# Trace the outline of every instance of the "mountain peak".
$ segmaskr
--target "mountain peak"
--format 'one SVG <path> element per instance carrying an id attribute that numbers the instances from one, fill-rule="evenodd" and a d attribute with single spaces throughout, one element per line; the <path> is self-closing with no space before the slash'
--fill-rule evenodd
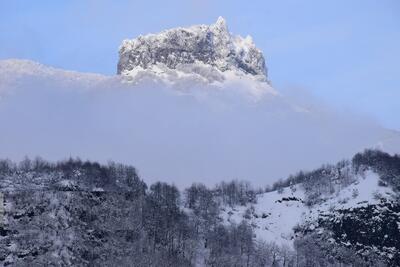
<path id="1" fill-rule="evenodd" d="M 187 69 L 201 76 L 205 75 L 211 71 L 213 76 L 229 71 L 240 76 L 245 75 L 263 81 L 267 81 L 267 71 L 263 54 L 255 45 L 250 37 L 235 36 L 230 33 L 224 18 L 219 17 L 215 24 L 207 25 L 197 25 L 185 28 L 180 27 L 166 30 L 156 34 L 149 34 L 129 40 L 124 40 L 119 50 L 118 74 L 128 75 L 133 73 L 137 73 L 137 70 L 151 70 L 155 68 L 160 69 L 164 72 Z"/>
<path id="2" fill-rule="evenodd" d="M 223 17 L 219 16 L 215 24 L 214 25 L 216 28 L 223 29 L 227 31 L 227 26 L 226 21 Z"/>

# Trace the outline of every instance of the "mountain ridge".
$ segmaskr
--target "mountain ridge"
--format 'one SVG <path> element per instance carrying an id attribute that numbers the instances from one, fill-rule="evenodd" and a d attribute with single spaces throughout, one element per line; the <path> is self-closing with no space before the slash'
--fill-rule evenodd
<path id="1" fill-rule="evenodd" d="M 233 71 L 239 76 L 248 75 L 256 77 L 260 81 L 267 81 L 267 70 L 264 57 L 262 53 L 255 45 L 249 35 L 245 38 L 238 36 L 233 36 L 229 31 L 225 20 L 220 16 L 215 24 L 207 25 L 196 25 L 185 28 L 180 27 L 162 31 L 161 33 L 142 35 L 134 39 L 128 40 L 124 40 L 120 47 L 119 52 L 120 56 L 117 69 L 117 74 L 128 74 L 138 68 L 151 70 L 155 65 L 161 65 L 169 69 L 181 69 L 191 65 L 198 67 L 204 65 L 211 67 L 215 71 L 225 72 L 226 71 Z"/>

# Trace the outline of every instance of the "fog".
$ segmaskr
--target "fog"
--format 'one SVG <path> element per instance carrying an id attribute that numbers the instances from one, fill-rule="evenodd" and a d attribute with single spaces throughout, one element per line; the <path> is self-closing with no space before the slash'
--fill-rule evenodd
<path id="1" fill-rule="evenodd" d="M 258 186 L 264 186 L 297 171 L 311 169 L 325 163 L 332 163 L 343 158 L 348 158 L 367 147 L 378 147 L 391 152 L 400 150 L 398 134 L 387 130 L 365 117 L 331 110 L 311 97 L 299 97 L 288 91 L 274 95 L 270 93 L 257 97 L 248 92 L 245 82 L 225 84 L 222 88 L 187 82 L 179 88 L 145 79 L 134 84 L 121 82 L 119 78 L 107 77 L 98 82 L 88 82 L 84 75 L 79 79 L 72 80 L 55 73 L 51 78 L 32 75 L 26 75 L 10 82 L 0 84 L 2 94 L 0 101 L 0 157 L 19 160 L 26 156 L 39 156 L 52 161 L 75 157 L 103 162 L 114 161 L 134 165 L 142 178 L 149 183 L 159 180 L 173 183 L 180 187 L 196 182 L 212 185 L 220 181 L 234 179 L 247 180 Z"/>

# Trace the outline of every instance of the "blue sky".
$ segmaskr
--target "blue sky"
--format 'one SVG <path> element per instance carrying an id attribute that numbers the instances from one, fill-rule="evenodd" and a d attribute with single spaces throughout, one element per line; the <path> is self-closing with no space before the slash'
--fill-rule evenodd
<path id="1" fill-rule="evenodd" d="M 256 44 L 265 53 L 271 81 L 278 90 L 288 90 L 311 93 L 337 109 L 366 113 L 377 120 L 386 127 L 400 130 L 400 48 L 400 1 L 395 0 L 331 1 L 266 1 L 220 1 L 212 0 L 176 1 L 130 1 L 124 0 L 112 1 L 101 0 L 93 1 L 75 0 L 63 1 L 39 0 L 35 1 L 7 0 L 0 0 L 0 59 L 13 58 L 27 58 L 46 64 L 67 69 L 108 74 L 115 74 L 118 57 L 118 47 L 123 39 L 178 26 L 185 26 L 202 23 L 207 24 L 214 22 L 220 15 L 226 18 L 230 31 L 236 34 L 252 36 Z"/>

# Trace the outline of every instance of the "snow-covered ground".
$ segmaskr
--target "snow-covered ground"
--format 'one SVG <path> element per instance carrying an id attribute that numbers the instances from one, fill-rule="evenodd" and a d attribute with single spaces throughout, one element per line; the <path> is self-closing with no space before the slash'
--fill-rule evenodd
<path id="1" fill-rule="evenodd" d="M 362 175 L 358 175 L 355 182 L 335 193 L 327 197 L 321 204 L 308 207 L 304 204 L 305 194 L 301 184 L 294 186 L 284 188 L 283 192 L 274 191 L 259 195 L 257 203 L 252 205 L 242 206 L 236 206 L 232 208 L 227 207 L 223 210 L 221 215 L 226 223 L 239 223 L 243 220 L 247 220 L 253 227 L 256 235 L 256 238 L 268 242 L 274 242 L 279 245 L 293 246 L 294 233 L 293 228 L 297 225 L 307 222 L 312 223 L 320 214 L 340 209 L 349 209 L 369 204 L 373 204 L 379 201 L 378 197 L 384 197 L 390 199 L 394 194 L 391 188 L 387 187 L 378 186 L 379 176 L 369 170 Z M 248 210 L 254 208 L 252 212 L 245 212 Z"/>

